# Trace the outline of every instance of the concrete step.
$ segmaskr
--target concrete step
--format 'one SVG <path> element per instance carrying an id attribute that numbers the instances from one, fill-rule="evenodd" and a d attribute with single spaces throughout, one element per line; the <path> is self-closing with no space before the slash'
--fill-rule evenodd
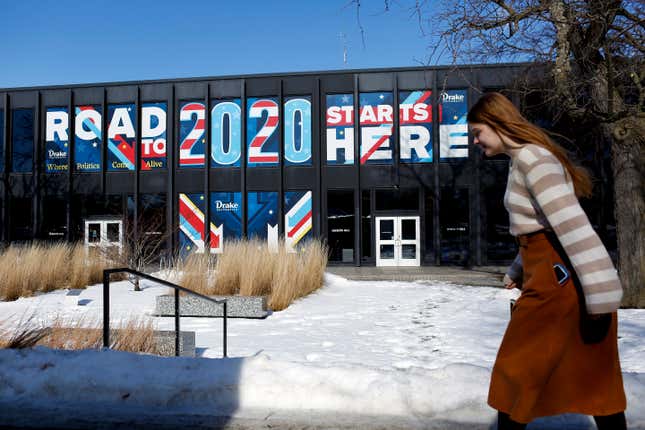
<path id="1" fill-rule="evenodd" d="M 270 313 L 267 309 L 267 296 L 209 296 L 217 300 L 227 299 L 227 317 L 238 318 L 266 318 Z M 194 296 L 180 296 L 180 316 L 203 317 L 223 317 L 223 306 L 220 304 L 213 303 Z M 174 295 L 162 295 L 156 297 L 154 315 L 159 316 L 175 316 L 175 304 Z"/>

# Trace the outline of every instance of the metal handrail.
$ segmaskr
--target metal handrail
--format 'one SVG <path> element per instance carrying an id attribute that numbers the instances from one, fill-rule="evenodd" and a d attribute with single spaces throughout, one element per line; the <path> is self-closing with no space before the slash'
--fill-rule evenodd
<path id="1" fill-rule="evenodd" d="M 175 310 L 175 356 L 179 356 L 179 335 L 180 324 L 179 321 L 179 291 L 196 296 L 200 298 L 214 303 L 223 305 L 223 357 L 227 357 L 227 299 L 217 300 L 159 278 L 126 267 L 120 268 L 105 269 L 103 272 L 103 347 L 109 348 L 109 327 L 110 301 L 109 296 L 110 274 L 117 273 L 125 272 L 173 288 L 175 292 L 175 300 L 174 304 Z"/>

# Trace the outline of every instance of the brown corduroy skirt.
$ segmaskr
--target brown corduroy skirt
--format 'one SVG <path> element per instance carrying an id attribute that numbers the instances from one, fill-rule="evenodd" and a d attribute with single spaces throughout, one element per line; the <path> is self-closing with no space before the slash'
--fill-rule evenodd
<path id="1" fill-rule="evenodd" d="M 562 285 L 558 284 L 553 268 L 554 263 L 564 263 L 543 232 L 523 237 L 520 250 L 524 270 L 522 292 L 514 307 L 511 318 L 500 347 L 492 373 L 488 402 L 491 407 L 508 414 L 512 420 L 526 424 L 537 417 L 568 413 L 578 413 L 597 416 L 614 414 L 625 410 L 626 404 L 617 346 L 617 316 L 614 312 L 608 335 L 598 344 L 584 344 L 580 334 L 580 308 L 576 289 L 571 279 Z"/>

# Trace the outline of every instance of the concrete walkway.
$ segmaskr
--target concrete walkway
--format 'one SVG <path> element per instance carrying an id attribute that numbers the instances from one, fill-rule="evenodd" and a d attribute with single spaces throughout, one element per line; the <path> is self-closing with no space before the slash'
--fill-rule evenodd
<path id="1" fill-rule="evenodd" d="M 348 266 L 328 266 L 326 271 L 352 280 L 369 281 L 387 280 L 402 281 L 439 281 L 465 285 L 502 287 L 502 279 L 507 267 L 503 266 L 477 266 L 468 268 L 456 266 L 432 266 L 410 267 L 384 267 L 364 266 L 360 267 Z"/>

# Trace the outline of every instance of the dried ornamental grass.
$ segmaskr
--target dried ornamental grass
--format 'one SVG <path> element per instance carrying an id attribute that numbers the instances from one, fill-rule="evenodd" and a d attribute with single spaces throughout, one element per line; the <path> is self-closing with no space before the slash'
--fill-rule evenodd
<path id="1" fill-rule="evenodd" d="M 0 323 L 0 348 L 30 348 L 36 346 L 43 346 L 54 349 L 78 350 L 83 349 L 97 349 L 103 346 L 103 334 L 101 322 L 88 322 L 83 318 L 72 321 L 66 321 L 61 318 L 56 318 L 48 328 L 35 324 L 32 317 L 17 324 L 14 328 L 8 329 L 6 323 Z M 111 332 L 111 348 L 123 351 L 145 353 L 158 354 L 158 349 L 154 339 L 154 326 L 153 321 L 141 318 L 131 317 L 115 325 Z"/>
<path id="2" fill-rule="evenodd" d="M 25 246 L 10 246 L 0 256 L 0 300 L 14 300 L 20 297 L 30 296 L 37 292 L 45 292 L 69 287 L 74 288 L 82 288 L 101 282 L 104 269 L 116 263 L 105 256 L 100 250 L 92 249 L 88 253 L 81 244 L 72 245 L 63 243 L 49 244 L 45 245 L 33 243 Z"/>

